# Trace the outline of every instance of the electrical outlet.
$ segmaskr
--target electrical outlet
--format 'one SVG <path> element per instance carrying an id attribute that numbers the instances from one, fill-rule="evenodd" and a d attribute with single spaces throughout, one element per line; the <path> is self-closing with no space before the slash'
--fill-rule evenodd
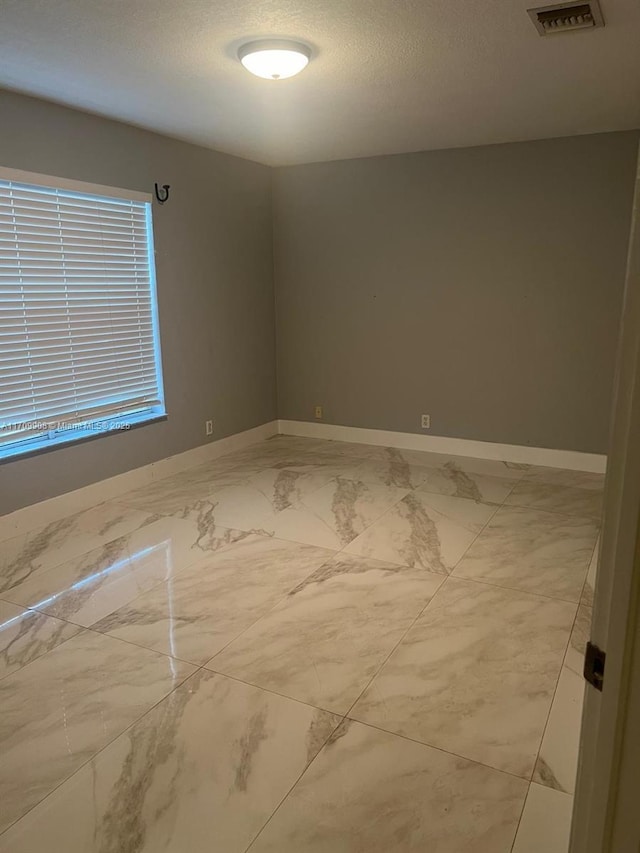
<path id="1" fill-rule="evenodd" d="M 315 418 L 318 419 L 322 419 L 323 417 L 323 410 L 322 406 L 318 405 L 316 406 L 315 407 Z"/>
<path id="2" fill-rule="evenodd" d="M 205 423 L 205 431 L 207 436 L 212 436 L 213 434 L 214 421 L 212 420 L 207 420 Z"/>
<path id="3" fill-rule="evenodd" d="M 431 424 L 430 423 L 430 415 L 424 413 L 421 417 L 421 425 L 422 429 L 430 429 Z"/>

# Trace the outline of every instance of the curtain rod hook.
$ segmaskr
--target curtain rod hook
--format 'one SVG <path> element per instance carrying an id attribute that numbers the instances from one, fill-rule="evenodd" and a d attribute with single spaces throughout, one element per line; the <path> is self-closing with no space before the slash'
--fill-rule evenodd
<path id="1" fill-rule="evenodd" d="M 170 185 L 162 185 L 162 189 L 164 190 L 164 194 L 161 193 L 159 187 L 158 183 L 155 183 L 155 194 L 156 198 L 160 204 L 164 204 L 169 198 Z"/>

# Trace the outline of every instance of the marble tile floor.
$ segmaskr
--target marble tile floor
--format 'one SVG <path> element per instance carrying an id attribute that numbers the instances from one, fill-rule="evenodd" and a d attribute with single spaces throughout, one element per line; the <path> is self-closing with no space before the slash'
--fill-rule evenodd
<path id="1" fill-rule="evenodd" d="M 429 850 L 435 853 L 567 853 L 583 694 L 582 655 L 590 624 L 603 479 L 597 475 L 373 446 L 280 436 L 182 473 L 0 543 L 0 853 L 116 853 L 268 853 L 388 853 Z"/>

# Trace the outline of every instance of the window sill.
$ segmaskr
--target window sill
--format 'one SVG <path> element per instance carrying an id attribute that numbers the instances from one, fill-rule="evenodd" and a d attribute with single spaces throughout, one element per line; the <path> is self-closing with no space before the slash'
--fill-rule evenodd
<path id="1" fill-rule="evenodd" d="M 0 448 L 0 465 L 5 464 L 79 444 L 122 433 L 128 433 L 135 429 L 168 420 L 168 416 L 165 412 L 149 415 L 139 416 L 137 420 L 134 415 L 126 419 L 122 418 L 118 425 L 100 430 L 92 429 L 76 430 L 70 429 L 66 432 L 62 432 L 56 438 L 38 442 L 37 440 L 27 443 L 21 448 Z M 103 421 L 117 423 L 116 419 L 102 418 Z M 126 422 L 128 424 L 126 428 L 122 425 Z"/>

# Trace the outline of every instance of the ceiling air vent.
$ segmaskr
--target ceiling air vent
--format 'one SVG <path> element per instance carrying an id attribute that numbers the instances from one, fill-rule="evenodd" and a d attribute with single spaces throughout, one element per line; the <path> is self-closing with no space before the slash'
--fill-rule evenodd
<path id="1" fill-rule="evenodd" d="M 545 36 L 551 34 L 605 26 L 598 0 L 590 0 L 590 2 L 582 3 L 568 2 L 530 9 L 528 13 L 540 35 Z"/>

